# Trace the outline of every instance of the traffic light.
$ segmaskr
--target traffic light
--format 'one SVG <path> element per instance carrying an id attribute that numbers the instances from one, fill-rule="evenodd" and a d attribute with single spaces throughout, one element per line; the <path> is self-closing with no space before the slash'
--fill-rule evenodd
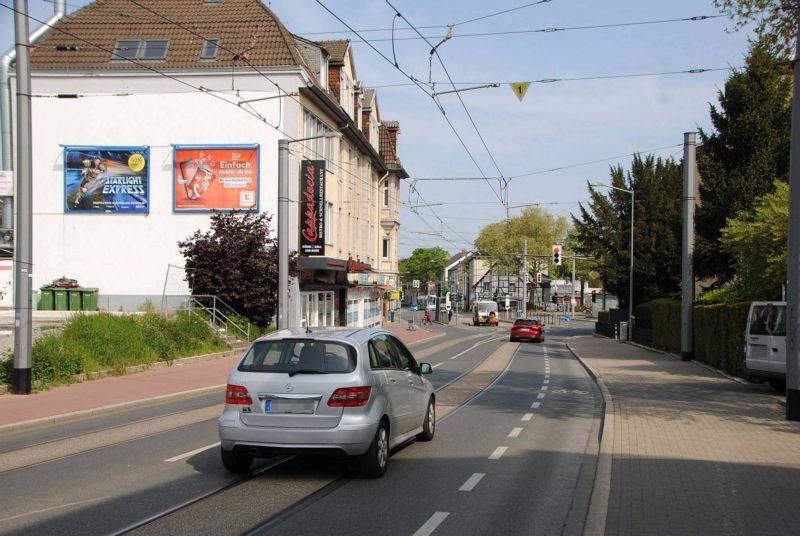
<path id="1" fill-rule="evenodd" d="M 562 245 L 552 245 L 552 257 L 554 265 L 559 266 L 562 264 Z"/>
<path id="2" fill-rule="evenodd" d="M 540 285 L 541 284 L 543 279 L 542 274 L 541 272 L 537 272 L 536 277 L 536 283 Z"/>

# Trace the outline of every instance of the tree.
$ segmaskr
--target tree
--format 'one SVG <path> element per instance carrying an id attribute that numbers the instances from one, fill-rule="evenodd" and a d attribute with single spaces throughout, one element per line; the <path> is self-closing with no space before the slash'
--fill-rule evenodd
<path id="1" fill-rule="evenodd" d="M 790 57 L 792 43 L 795 38 L 797 31 L 798 12 L 800 11 L 800 3 L 783 0 L 714 0 L 714 5 L 722 12 L 735 21 L 735 29 L 739 29 L 750 23 L 755 23 L 756 31 L 763 43 L 780 56 Z"/>
<path id="2" fill-rule="evenodd" d="M 766 194 L 755 201 L 754 211 L 741 211 L 736 217 L 729 220 L 727 225 L 722 231 L 722 241 L 724 249 L 735 259 L 736 275 L 734 295 L 743 300 L 764 300 L 779 299 L 781 287 L 785 282 L 787 273 L 788 211 L 789 186 L 781 181 L 775 181 L 774 192 Z"/>
<path id="3" fill-rule="evenodd" d="M 564 217 L 557 217 L 540 207 L 533 206 L 525 208 L 521 214 L 506 221 L 497 222 L 483 227 L 475 241 L 475 246 L 481 254 L 489 257 L 492 262 L 517 270 L 521 265 L 523 258 L 509 253 L 523 253 L 523 241 L 528 239 L 528 253 L 549 256 L 551 252 L 551 246 L 566 237 L 569 229 L 568 220 Z M 537 265 L 546 266 L 549 261 L 536 260 L 528 262 L 531 272 L 537 271 Z"/>
<path id="4" fill-rule="evenodd" d="M 700 174 L 700 201 L 695 218 L 697 237 L 694 265 L 697 276 L 701 278 L 715 278 L 720 285 L 734 277 L 734 262 L 718 241 L 727 219 L 742 211 L 751 210 L 755 199 L 774 190 L 773 178 L 788 181 L 789 151 L 791 130 L 790 111 L 791 82 L 783 72 L 775 67 L 776 59 L 762 42 L 751 44 L 744 71 L 734 71 L 719 94 L 719 108 L 711 104 L 710 109 L 714 132 L 700 131 L 702 146 L 698 152 L 698 166 Z"/>
<path id="5" fill-rule="evenodd" d="M 401 278 L 406 281 L 415 280 L 420 280 L 422 284 L 441 281 L 450 256 L 446 251 L 439 247 L 432 248 L 418 248 L 413 251 L 411 257 L 400 261 L 399 268 Z"/>
<path id="6" fill-rule="evenodd" d="M 628 190 L 634 190 L 636 202 L 634 229 L 634 302 L 640 303 L 677 293 L 680 287 L 681 269 L 680 258 L 682 220 L 681 213 L 682 180 L 681 167 L 670 158 L 665 160 L 650 155 L 645 157 L 635 155 L 629 173 L 624 172 L 621 166 L 611 167 L 611 185 Z M 580 253 L 595 257 L 597 270 L 606 289 L 618 297 L 622 303 L 627 305 L 629 284 L 630 258 L 631 194 L 611 189 L 602 192 L 589 185 L 590 200 L 587 207 L 580 205 L 580 219 L 573 216 L 574 239 Z"/>
<path id="7" fill-rule="evenodd" d="M 185 259 L 187 271 L 191 276 L 188 280 L 192 295 L 216 295 L 238 312 L 255 324 L 266 326 L 277 313 L 278 269 L 277 240 L 270 237 L 269 226 L 272 217 L 264 213 L 259 214 L 234 212 L 226 213 L 215 212 L 211 218 L 210 230 L 204 233 L 197 231 L 186 240 L 178 243 L 181 252 Z"/>

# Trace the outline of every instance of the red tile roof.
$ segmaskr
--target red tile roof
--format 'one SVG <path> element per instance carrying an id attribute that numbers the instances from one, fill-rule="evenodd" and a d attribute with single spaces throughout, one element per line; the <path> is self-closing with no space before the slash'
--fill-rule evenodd
<path id="1" fill-rule="evenodd" d="M 350 44 L 350 40 L 326 40 L 317 42 L 324 47 L 329 53 L 331 62 L 342 64 L 348 51 Z"/>
<path id="2" fill-rule="evenodd" d="M 275 66 L 306 65 L 295 46 L 294 38 L 270 9 L 259 0 L 223 0 L 217 3 L 208 3 L 201 0 L 97 0 L 62 20 L 37 43 L 30 58 L 34 69 L 138 70 L 145 68 L 123 59 L 112 59 L 112 53 L 117 40 L 169 39 L 166 60 L 151 60 L 141 62 L 157 69 L 193 69 L 247 66 L 244 60 L 255 66 Z M 205 39 L 220 38 L 220 49 L 216 60 L 201 60 L 200 55 Z M 77 51 L 60 51 L 55 48 L 59 45 L 77 46 Z"/>

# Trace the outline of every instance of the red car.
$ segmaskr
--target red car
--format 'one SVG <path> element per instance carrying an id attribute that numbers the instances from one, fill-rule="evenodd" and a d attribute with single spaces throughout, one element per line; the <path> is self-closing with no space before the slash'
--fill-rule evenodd
<path id="1" fill-rule="evenodd" d="M 545 333 L 544 326 L 538 320 L 532 319 L 517 319 L 511 329 L 510 340 L 512 342 L 522 339 L 532 340 L 536 342 L 543 342 Z"/>

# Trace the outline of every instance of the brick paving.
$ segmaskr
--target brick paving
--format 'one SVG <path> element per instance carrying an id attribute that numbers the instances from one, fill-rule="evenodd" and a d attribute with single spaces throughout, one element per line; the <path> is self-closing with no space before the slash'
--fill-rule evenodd
<path id="1" fill-rule="evenodd" d="M 599 337 L 581 337 L 570 340 L 570 347 L 602 377 L 614 400 L 613 461 L 606 534 L 623 535 L 767 535 L 800 534 L 800 511 L 797 507 L 797 498 L 800 494 L 800 423 L 785 421 L 781 397 L 767 386 L 739 384 L 693 363 L 682 362 L 677 358 Z"/>

